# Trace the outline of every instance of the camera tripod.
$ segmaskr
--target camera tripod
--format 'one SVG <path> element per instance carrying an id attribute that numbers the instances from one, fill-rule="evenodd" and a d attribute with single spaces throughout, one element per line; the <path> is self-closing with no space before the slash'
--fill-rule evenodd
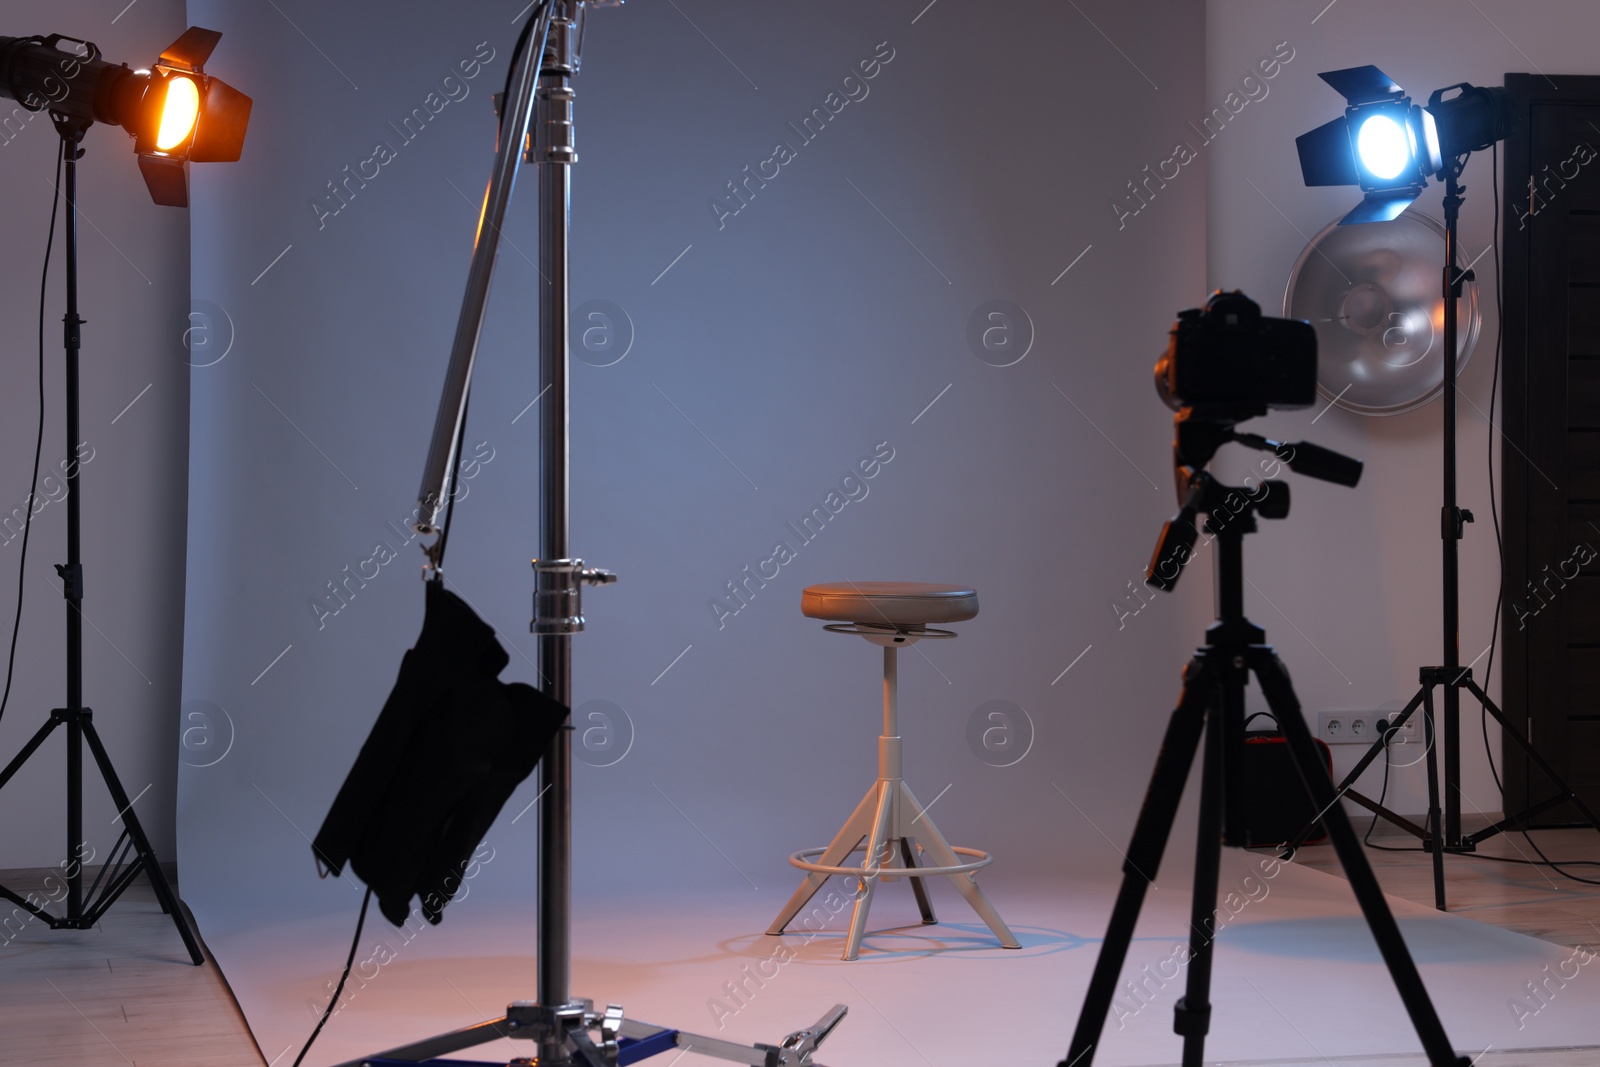
<path id="1" fill-rule="evenodd" d="M 1098 1044 L 1148 886 L 1157 872 L 1190 769 L 1205 738 L 1185 996 L 1176 1003 L 1174 1030 L 1183 1037 L 1183 1067 L 1201 1067 L 1211 1013 L 1211 974 L 1221 846 L 1241 844 L 1237 758 L 1243 747 L 1244 689 L 1250 674 L 1255 674 L 1311 799 L 1325 825 L 1398 992 L 1433 1067 L 1467 1067 L 1468 1060 L 1455 1054 L 1346 813 L 1338 804 L 1283 664 L 1243 610 L 1242 537 L 1256 530 L 1255 517 L 1285 518 L 1289 508 L 1288 485 L 1264 480 L 1254 492 L 1220 485 L 1202 468 L 1189 475 L 1187 497 L 1179 514 L 1166 526 L 1147 575 L 1147 582 L 1170 591 L 1194 550 L 1196 517 L 1206 515 L 1205 529 L 1217 543 L 1216 620 L 1185 670 L 1181 699 L 1171 717 L 1123 867 L 1124 877 L 1067 1056 L 1057 1067 L 1089 1067 Z M 1225 440 L 1299 453 L 1287 463 L 1309 474 L 1353 485 L 1348 459 L 1310 445 L 1285 446 L 1203 423 L 1214 442 Z M 1179 416 L 1180 458 L 1186 432 Z"/>

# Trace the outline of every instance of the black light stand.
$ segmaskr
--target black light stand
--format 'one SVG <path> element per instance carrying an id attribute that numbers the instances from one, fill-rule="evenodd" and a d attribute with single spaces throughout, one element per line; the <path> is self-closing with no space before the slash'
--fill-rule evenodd
<path id="1" fill-rule="evenodd" d="M 546 0 L 535 13 L 509 79 L 510 94 L 500 102 L 500 134 L 419 499 L 419 532 L 440 534 L 436 516 L 448 500 L 499 237 L 521 161 L 537 164 L 540 244 L 540 529 L 531 632 L 539 636 L 540 689 L 570 710 L 572 634 L 583 631 L 581 586 L 615 581 L 614 575 L 568 557 L 568 428 L 570 167 L 575 161 L 571 79 L 577 71 L 586 6 L 604 6 L 605 0 Z M 450 1063 L 438 1057 L 506 1037 L 532 1041 L 538 1058 L 514 1061 L 544 1067 L 620 1067 L 675 1048 L 757 1067 L 820 1067 L 811 1056 L 847 1013 L 846 1005 L 836 1004 L 813 1025 L 789 1034 L 779 1045 L 746 1045 L 625 1018 L 620 1004 L 596 1011 L 593 1001 L 571 996 L 571 723 L 558 732 L 540 762 L 537 1000 L 513 1002 L 502 1017 L 350 1062 L 343 1067 Z M 425 579 L 439 580 L 443 535 L 432 544 Z"/>
<path id="2" fill-rule="evenodd" d="M 92 709 L 83 706 L 82 603 L 85 585 L 80 554 L 81 506 L 77 462 L 67 467 L 67 563 L 56 566 L 67 605 L 67 707 L 52 710 L 50 718 L 0 773 L 1 789 L 60 726 L 67 730 L 67 892 L 64 915 L 54 915 L 10 889 L 0 885 L 0 894 L 54 929 L 91 929 L 141 872 L 145 873 L 165 914 L 170 914 L 195 966 L 203 962 L 202 950 L 182 911 L 92 722 Z M 82 320 L 78 313 L 76 238 L 76 161 L 83 155 L 82 140 L 91 123 L 88 119 L 53 115 L 64 159 L 66 313 L 64 319 L 67 454 L 75 455 L 79 445 L 79 357 Z M 83 796 L 82 747 L 86 741 L 123 823 L 122 834 L 86 894 L 83 888 Z"/>
<path id="3" fill-rule="evenodd" d="M 1174 1030 L 1183 1037 L 1183 1067 L 1201 1067 L 1211 1014 L 1210 991 L 1221 846 L 1246 843 L 1237 803 L 1245 711 L 1244 688 L 1254 672 L 1313 804 L 1326 826 L 1373 936 L 1432 1067 L 1466 1067 L 1468 1060 L 1455 1054 L 1348 817 L 1336 799 L 1284 667 L 1258 627 L 1244 616 L 1242 540 L 1256 529 L 1256 517 L 1284 518 L 1290 509 L 1287 484 L 1268 480 L 1252 491 L 1219 485 L 1203 468 L 1208 450 L 1189 474 L 1183 510 L 1165 527 L 1146 581 L 1169 590 L 1194 550 L 1197 516 L 1206 515 L 1205 529 L 1217 543 L 1215 590 L 1217 620 L 1185 670 L 1181 700 L 1171 716 L 1123 867 L 1124 876 L 1067 1055 L 1057 1067 L 1088 1067 L 1092 1063 L 1149 885 L 1157 873 L 1188 775 L 1205 737 L 1185 995 L 1175 1005 Z M 1353 486 L 1361 465 L 1314 445 L 1287 446 L 1299 459 L 1297 470 Z M 1281 452 L 1284 447 L 1256 436 L 1185 424 L 1180 414 L 1178 452 L 1203 437 Z"/>
<path id="4" fill-rule="evenodd" d="M 1600 820 L 1472 678 L 1472 667 L 1460 665 L 1459 543 L 1473 514 L 1457 505 L 1457 416 L 1458 412 L 1457 309 L 1464 283 L 1474 278 L 1473 271 L 1457 269 L 1457 226 L 1464 188 L 1459 181 L 1466 155 L 1447 160 L 1444 173 L 1445 265 L 1442 275 L 1444 304 L 1443 457 L 1441 528 L 1443 551 L 1443 627 L 1444 665 L 1419 668 L 1420 689 L 1339 785 L 1337 792 L 1420 840 L 1432 857 L 1436 909 L 1446 910 L 1443 853 L 1472 853 L 1481 841 L 1524 826 L 1532 817 L 1570 801 L 1589 825 L 1600 831 Z M 1558 793 L 1471 834 L 1461 833 L 1462 806 L 1459 716 L 1461 691 L 1465 689 L 1500 726 L 1504 737 L 1509 737 L 1555 786 Z M 1428 739 L 1429 828 L 1418 825 L 1356 791 L 1352 786 L 1372 762 L 1385 753 L 1389 734 L 1402 726 L 1420 706 Z M 1442 831 L 1438 828 L 1441 803 L 1433 714 L 1435 689 L 1443 689 L 1443 766 Z M 1291 856 L 1314 831 L 1309 825 L 1286 847 L 1285 856 Z"/>

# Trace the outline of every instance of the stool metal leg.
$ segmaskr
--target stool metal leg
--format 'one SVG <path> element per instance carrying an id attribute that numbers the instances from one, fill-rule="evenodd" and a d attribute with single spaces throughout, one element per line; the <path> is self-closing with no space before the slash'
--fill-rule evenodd
<path id="1" fill-rule="evenodd" d="M 819 860 L 821 864 L 831 866 L 842 864 L 859 843 L 873 831 L 873 821 L 879 805 L 881 785 L 877 783 L 868 791 Z M 788 902 L 767 930 L 768 935 L 779 935 L 812 898 L 829 876 L 821 873 L 810 872 L 805 877 Z"/>
<path id="2" fill-rule="evenodd" d="M 935 924 L 937 920 L 932 904 L 923 883 L 923 879 L 914 875 L 908 876 L 924 924 Z M 915 848 L 909 838 L 903 835 L 900 839 L 900 851 L 899 856 L 901 865 L 909 870 L 914 870 L 917 866 Z"/>
<path id="3" fill-rule="evenodd" d="M 887 855 L 893 846 L 890 835 L 895 802 L 894 782 L 880 782 L 878 806 L 861 873 L 845 950 L 842 959 L 857 960 L 865 932 L 871 901 Z"/>
<path id="4" fill-rule="evenodd" d="M 911 816 L 909 825 L 919 827 L 913 833 L 933 857 L 937 866 L 956 866 L 960 860 L 905 783 L 901 781 L 898 786 L 905 809 Z M 1020 949 L 1021 945 L 977 884 L 974 873 L 948 875 L 951 882 L 988 926 L 1005 948 Z"/>
<path id="5" fill-rule="evenodd" d="M 910 873 L 927 864 L 918 865 L 914 842 L 920 843 L 933 860 L 932 868 L 962 867 L 963 863 L 904 783 L 898 720 L 897 647 L 885 643 L 883 661 L 883 732 L 879 739 L 879 776 L 815 865 L 834 869 L 831 874 L 811 869 L 766 932 L 780 936 L 832 874 L 848 875 L 859 879 L 843 960 L 857 960 L 866 930 L 871 901 L 880 879 L 909 878 L 924 925 L 938 922 L 924 884 L 926 876 Z M 957 873 L 937 869 L 948 878 L 1006 948 L 1022 947 L 976 882 L 973 870 Z M 866 846 L 861 868 L 839 869 L 865 838 Z"/>

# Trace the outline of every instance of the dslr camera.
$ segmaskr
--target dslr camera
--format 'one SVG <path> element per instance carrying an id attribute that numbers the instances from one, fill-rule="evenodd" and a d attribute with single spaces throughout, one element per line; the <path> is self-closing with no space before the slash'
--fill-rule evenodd
<path id="1" fill-rule="evenodd" d="M 1310 322 L 1262 316 L 1260 306 L 1240 291 L 1226 292 L 1218 290 L 1202 309 L 1182 310 L 1170 333 L 1169 347 L 1155 365 L 1155 385 L 1163 401 L 1175 411 L 1190 409 L 1195 417 L 1231 424 L 1265 414 L 1269 408 L 1296 409 L 1310 406 L 1316 399 L 1316 335 Z"/>

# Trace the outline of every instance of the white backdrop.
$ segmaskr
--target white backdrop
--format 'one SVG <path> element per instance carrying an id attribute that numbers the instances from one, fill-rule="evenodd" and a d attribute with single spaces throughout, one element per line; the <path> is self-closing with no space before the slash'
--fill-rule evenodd
<path id="1" fill-rule="evenodd" d="M 877 651 L 799 616 L 799 590 L 810 581 L 888 578 L 972 583 L 984 607 L 957 640 L 918 646 L 901 667 L 909 781 L 937 804 L 947 835 L 995 851 L 994 883 L 1027 869 L 1116 869 L 1186 654 L 1208 615 L 1206 575 L 1135 615 L 1113 607 L 1139 576 L 1171 500 L 1170 415 L 1153 396 L 1149 372 L 1176 309 L 1203 300 L 1203 158 L 1122 227 L 1108 203 L 1165 150 L 1168 128 L 1203 105 L 1200 6 L 1011 4 L 1000 19 L 957 3 L 754 5 L 701 1 L 604 10 L 591 19 L 578 89 L 572 273 L 576 302 L 611 301 L 632 321 L 632 349 L 610 367 L 574 359 L 572 548 L 622 581 L 588 596 L 589 631 L 575 640 L 576 704 L 608 700 L 632 723 L 633 743 L 619 763 L 577 767 L 577 890 L 747 884 L 779 905 L 789 892 L 788 852 L 828 839 L 875 774 Z M 461 291 L 494 129 L 487 96 L 505 76 L 519 4 L 332 6 L 191 3 L 191 18 L 228 34 L 214 66 L 258 99 L 243 163 L 208 175 L 194 207 L 193 292 L 226 311 L 236 333 L 227 359 L 194 373 L 184 701 L 215 730 L 212 766 L 183 766 L 179 806 L 185 895 L 207 929 L 353 905 L 351 887 L 317 883 L 308 845 L 420 625 L 419 553 L 395 531 L 411 510 Z M 533 678 L 527 626 L 535 501 L 535 224 L 529 172 L 507 225 L 468 435 L 486 457 L 457 512 L 449 575 L 513 650 L 506 678 Z M 530 781 L 492 830 L 483 891 L 527 894 L 534 855 Z M 1033 743 L 1015 767 L 988 766 L 967 743 L 970 719 L 998 699 L 1026 712 Z M 888 459 L 807 545 L 786 533 L 875 448 Z M 789 538 L 797 557 L 722 626 L 709 602 Z M 969 343 L 969 320 L 993 299 L 1019 306 L 1010 351 Z M 781 139 L 795 155 L 731 214 L 726 184 L 768 161 Z M 436 91 L 437 113 L 408 138 L 402 123 Z M 834 114 L 808 142 L 794 129 L 817 108 Z M 444 76 L 492 50 L 472 80 Z M 390 564 L 365 563 L 383 542 L 400 553 Z M 876 57 L 871 80 L 845 77 Z"/>
<path id="2" fill-rule="evenodd" d="M 1434 5 L 1212 3 L 1125 8 L 1013 6 L 1002 24 L 940 2 L 925 10 L 634 5 L 595 20 L 580 90 L 574 225 L 576 298 L 624 307 L 636 340 L 615 366 L 576 365 L 574 547 L 624 580 L 591 596 L 591 631 L 578 640 L 578 701 L 610 700 L 631 718 L 637 743 L 615 767 L 580 766 L 580 821 L 634 853 L 727 865 L 707 837 L 761 884 L 788 879 L 781 855 L 830 831 L 871 772 L 875 665 L 869 650 L 821 633 L 795 610 L 801 585 L 846 575 L 968 580 L 984 593 L 984 615 L 905 670 L 913 779 L 925 794 L 953 784 L 944 820 L 1012 865 L 1116 862 L 1108 844 L 1065 806 L 1049 848 L 1000 818 L 1022 801 L 1061 804 L 1055 780 L 1116 840 L 1126 831 L 1178 665 L 1206 616 L 1204 582 L 1118 623 L 1156 523 L 1167 512 L 1164 415 L 1147 394 L 1147 366 L 1175 309 L 1201 300 L 1205 284 L 1241 286 L 1271 307 L 1303 239 L 1341 208 L 1343 193 L 1300 186 L 1290 142 L 1336 105 L 1315 71 L 1373 60 L 1414 89 L 1514 70 L 1589 71 L 1584 4 L 1484 4 L 1467 19 Z M 186 218 L 148 205 L 120 133 L 96 129 L 84 167 L 85 427 L 114 435 L 85 469 L 89 578 L 88 699 L 160 851 L 170 859 L 173 773 L 182 760 L 186 896 L 312 907 L 331 891 L 310 879 L 304 844 L 375 712 L 419 620 L 414 550 L 391 531 L 409 512 L 459 294 L 492 128 L 484 99 L 505 71 L 516 4 L 251 11 L 193 3 L 188 19 L 226 32 L 212 66 L 259 101 L 243 163 L 196 169 L 192 279 L 182 282 Z M 1369 460 L 1357 492 L 1301 483 L 1295 518 L 1252 541 L 1251 575 L 1273 601 L 1250 605 L 1286 654 L 1309 711 L 1396 702 L 1435 651 L 1437 407 L 1386 421 L 1329 413 L 1308 433 Z M 464 506 L 452 576 L 519 649 L 507 676 L 531 676 L 525 627 L 534 484 L 532 394 L 531 183 L 517 204 L 485 347 L 473 438 L 493 451 Z M 60 601 L 52 580 L 65 510 L 39 512 L 17 683 L 0 738 L 10 753 L 61 696 Z M 896 454 L 857 500 L 720 631 L 709 604 L 880 440 Z M 78 32 L 120 59 L 151 54 L 184 26 L 178 5 L 148 0 L 120 14 L 76 4 L 11 9 L 10 32 Z M 709 204 L 828 96 L 884 40 L 895 56 L 739 213 L 721 219 Z M 58 861 L 60 767 L 42 759 L 0 796 L 8 866 Z M 0 146 L 12 246 L 41 249 L 52 141 L 29 123 Z M 9 292 L 11 497 L 24 501 L 32 430 L 33 281 L 21 270 Z M 1246 107 L 1134 215 L 1129 195 L 1279 41 L 1295 54 Z M 1017 768 L 987 768 L 966 747 L 966 720 L 989 699 L 1027 708 L 1039 741 Z M 992 298 L 1026 308 L 1037 340 L 1015 367 L 989 367 L 971 354 L 967 319 Z M 1464 648 L 1486 644 L 1494 556 L 1482 522 L 1464 547 Z M 1463 422 L 1463 503 L 1486 516 L 1486 423 L 1468 407 Z M 310 606 L 382 541 L 401 550 L 336 616 Z M 184 680 L 177 686 L 187 378 L 194 378 Z M 59 259 L 47 327 L 46 465 L 59 457 Z M 1488 161 L 1471 171 L 1463 241 L 1475 252 L 1488 241 Z M 327 185 L 360 170 L 383 139 L 395 154 L 342 205 Z M 182 335 L 198 321 L 219 364 L 188 369 Z M 1492 808 L 1492 784 L 1469 736 L 1468 790 Z M 1467 396 L 1487 411 L 1487 346 L 1465 376 Z M 481 43 L 496 51 L 471 80 L 444 81 Z M 1420 775 L 1397 775 L 1398 807 L 1418 808 Z M 1262 421 L 1285 438 L 1307 434 L 1308 414 Z M 395 129 L 419 106 L 430 116 L 420 135 Z M 1414 49 L 1444 31 L 1452 48 Z"/>

